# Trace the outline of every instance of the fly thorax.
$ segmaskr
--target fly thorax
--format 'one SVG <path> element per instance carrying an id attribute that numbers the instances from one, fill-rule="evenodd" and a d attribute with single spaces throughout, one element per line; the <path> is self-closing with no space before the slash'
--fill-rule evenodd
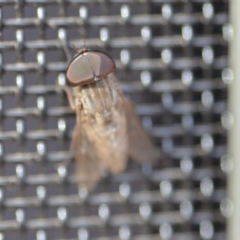
<path id="1" fill-rule="evenodd" d="M 96 123 L 100 125 L 105 125 L 109 123 L 110 121 L 111 123 L 111 112 L 109 111 L 104 111 L 99 113 L 98 111 L 95 115 Z"/>
<path id="2" fill-rule="evenodd" d="M 82 104 L 84 112 L 86 113 L 84 114 L 95 114 L 96 110 L 97 110 L 96 105 L 92 96 L 90 95 L 84 95 L 84 93 L 81 99 Z"/>
<path id="3" fill-rule="evenodd" d="M 82 103 L 81 96 L 82 96 L 81 92 L 81 88 L 82 87 L 78 86 L 74 88 L 73 89 L 73 94 L 75 101 L 75 105 L 77 108 L 81 108 Z"/>
<path id="4" fill-rule="evenodd" d="M 76 99 L 75 97 L 75 105 L 77 108 L 81 108 L 81 100 L 78 96 Z"/>
<path id="5" fill-rule="evenodd" d="M 99 113 L 104 116 L 103 117 L 107 114 L 105 113 L 111 111 L 111 109 L 115 107 L 117 103 L 117 93 L 116 89 L 112 86 L 108 79 L 107 78 L 98 81 L 94 83 L 86 85 L 87 86 L 82 86 L 82 94 L 81 99 L 83 108 L 85 112 L 85 113 L 94 114 Z"/>

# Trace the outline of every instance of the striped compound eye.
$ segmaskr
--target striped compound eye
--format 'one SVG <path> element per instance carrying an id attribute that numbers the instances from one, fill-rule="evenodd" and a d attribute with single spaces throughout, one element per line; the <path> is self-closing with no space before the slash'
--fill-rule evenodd
<path id="1" fill-rule="evenodd" d="M 104 78 L 109 74 L 115 71 L 115 63 L 113 59 L 107 54 L 101 51 L 83 50 L 73 58 L 73 59 L 69 64 L 67 71 L 67 78 L 68 84 L 72 87 L 78 86 L 81 85 L 89 84 L 93 82 Z"/>

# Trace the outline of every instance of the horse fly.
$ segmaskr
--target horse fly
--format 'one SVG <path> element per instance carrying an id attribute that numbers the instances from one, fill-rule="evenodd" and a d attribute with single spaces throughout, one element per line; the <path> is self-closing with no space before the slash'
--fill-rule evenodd
<path id="1" fill-rule="evenodd" d="M 134 107 L 131 101 L 126 98 L 121 90 L 120 85 L 113 73 L 115 70 L 115 64 L 113 59 L 107 54 L 103 52 L 90 50 L 85 48 L 79 50 L 76 46 L 77 53 L 68 65 L 67 74 L 67 82 L 70 87 L 73 87 L 73 93 L 66 90 L 71 108 L 76 112 L 76 125 L 73 134 L 71 148 L 76 160 L 76 175 L 79 186 L 84 188 L 90 191 L 100 179 L 106 169 L 114 174 L 120 173 L 126 168 L 128 156 L 141 163 L 152 163 L 159 158 L 159 151 L 154 145 L 142 126 L 134 111 Z"/>

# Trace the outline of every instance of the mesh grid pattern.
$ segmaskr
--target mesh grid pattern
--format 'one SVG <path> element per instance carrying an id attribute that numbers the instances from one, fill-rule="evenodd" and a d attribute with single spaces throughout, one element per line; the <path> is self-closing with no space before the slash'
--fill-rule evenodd
<path id="1" fill-rule="evenodd" d="M 228 169 L 226 151 L 227 107 L 228 53 L 228 1 L 209 2 L 204 0 L 183 1 L 171 0 L 130 1 L 126 0 L 91 1 L 77 0 L 58 1 L 54 0 L 40 0 L 11 1 L 0 0 L 1 35 L 0 40 L 1 63 L 0 112 L 1 123 L 0 142 L 0 212 L 0 239 L 35 239 L 39 240 L 56 239 L 97 239 L 101 240 L 120 239 L 152 240 L 157 239 L 170 240 L 225 239 L 226 193 L 226 173 Z M 63 49 L 68 47 L 74 56 L 72 44 L 82 47 L 84 37 L 88 48 L 104 50 L 115 59 L 117 67 L 116 75 L 121 81 L 124 92 L 131 97 L 136 104 L 136 110 L 144 126 L 157 143 L 161 152 L 161 161 L 153 168 L 147 164 L 142 166 L 131 161 L 126 171 L 116 176 L 106 175 L 89 196 L 83 191 L 77 189 L 74 174 L 74 162 L 66 168 L 58 168 L 59 163 L 66 161 L 70 158 L 69 145 L 75 121 L 75 117 L 60 86 L 65 83 L 65 74 L 67 66 L 67 57 Z"/>

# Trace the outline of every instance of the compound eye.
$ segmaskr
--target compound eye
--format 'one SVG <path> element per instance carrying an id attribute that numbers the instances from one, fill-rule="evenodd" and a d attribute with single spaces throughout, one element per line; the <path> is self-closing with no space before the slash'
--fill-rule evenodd
<path id="1" fill-rule="evenodd" d="M 88 60 L 85 55 L 81 54 L 80 53 L 69 65 L 67 71 L 67 77 L 68 83 L 70 86 L 74 86 L 86 84 L 93 82 L 94 78 L 94 75 Z"/>
<path id="2" fill-rule="evenodd" d="M 115 64 L 112 58 L 105 53 L 97 51 L 93 51 L 95 52 L 89 52 L 86 54 L 86 58 L 87 58 L 93 71 L 95 76 L 99 79 L 101 79 L 105 77 L 109 74 L 115 71 Z"/>
<path id="3" fill-rule="evenodd" d="M 87 84 L 94 82 L 95 80 L 99 80 L 104 78 L 109 74 L 115 71 L 115 64 L 113 60 L 110 56 L 105 53 L 98 51 L 86 51 L 82 53 L 81 53 L 74 58 L 70 63 L 67 70 L 67 77 L 68 83 L 69 85 L 74 87 L 75 86 Z"/>

